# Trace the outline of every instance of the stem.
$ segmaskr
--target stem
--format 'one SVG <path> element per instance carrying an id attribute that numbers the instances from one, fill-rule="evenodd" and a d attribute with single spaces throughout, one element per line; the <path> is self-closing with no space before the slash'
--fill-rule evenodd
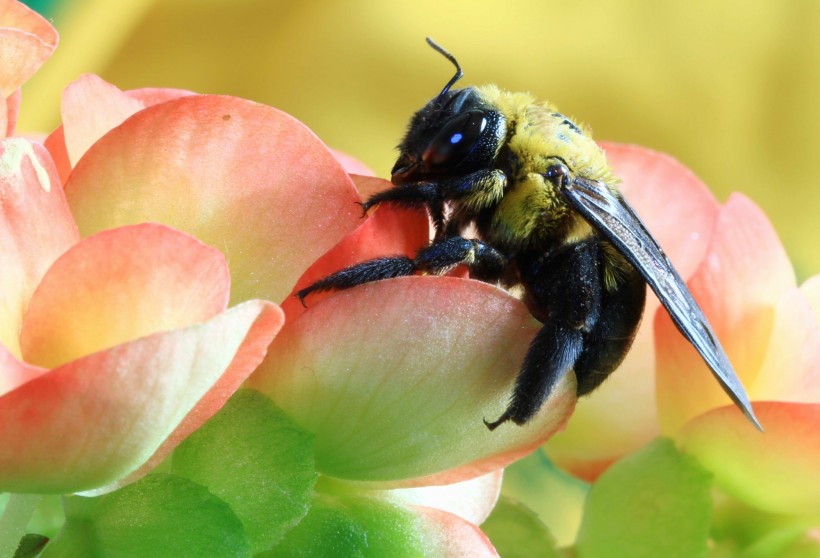
<path id="1" fill-rule="evenodd" d="M 10 494 L 3 514 L 0 518 L 0 558 L 13 558 L 21 539 L 26 533 L 26 528 L 42 497 L 41 495 L 21 494 Z"/>

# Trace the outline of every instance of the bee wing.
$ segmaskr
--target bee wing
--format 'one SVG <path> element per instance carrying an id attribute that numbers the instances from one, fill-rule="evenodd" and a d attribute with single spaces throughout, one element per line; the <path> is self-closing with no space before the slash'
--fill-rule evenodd
<path id="1" fill-rule="evenodd" d="M 570 205 L 584 216 L 608 241 L 612 243 L 643 276 L 663 305 L 680 331 L 695 347 L 727 394 L 758 429 L 763 430 L 753 412 L 746 392 L 702 311 L 665 254 L 635 212 L 620 195 L 614 193 L 602 182 L 577 178 L 568 180 L 561 193 Z"/>

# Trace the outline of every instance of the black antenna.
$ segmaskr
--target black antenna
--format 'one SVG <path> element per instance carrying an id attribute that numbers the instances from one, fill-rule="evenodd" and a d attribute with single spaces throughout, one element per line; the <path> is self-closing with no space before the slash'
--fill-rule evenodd
<path id="1" fill-rule="evenodd" d="M 431 38 L 427 36 L 426 40 L 429 45 L 436 51 L 441 54 L 453 64 L 456 68 L 456 73 L 444 87 L 436 99 L 437 104 L 441 99 L 449 90 L 463 75 L 463 71 L 454 56 L 439 45 Z"/>

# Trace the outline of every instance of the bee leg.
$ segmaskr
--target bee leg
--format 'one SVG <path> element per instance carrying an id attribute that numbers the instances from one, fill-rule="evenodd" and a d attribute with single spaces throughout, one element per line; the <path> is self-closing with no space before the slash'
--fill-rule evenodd
<path id="1" fill-rule="evenodd" d="M 305 306 L 305 298 L 312 293 L 330 290 L 342 290 L 354 287 L 362 284 L 379 280 L 410 275 L 416 270 L 413 260 L 406 256 L 396 256 L 394 257 L 383 257 L 365 261 L 345 268 L 330 275 L 297 292 L 296 295 Z"/>
<path id="2" fill-rule="evenodd" d="M 555 385 L 576 366 L 586 347 L 586 337 L 595 328 L 601 313 L 603 293 L 601 268 L 602 252 L 596 241 L 584 241 L 573 245 L 565 245 L 555 252 L 518 261 L 522 282 L 527 289 L 531 308 L 547 309 L 537 316 L 544 324 L 531 343 L 515 383 L 512 397 L 506 411 L 495 421 L 483 421 L 491 431 L 508 420 L 520 425 L 532 418 L 548 398 Z"/>
<path id="3" fill-rule="evenodd" d="M 545 324 L 533 339 L 517 378 L 513 396 L 505 412 L 496 420 L 491 422 L 484 419 L 485 426 L 492 431 L 500 425 L 510 420 L 519 425 L 526 423 L 540 408 L 549 395 L 557 381 L 572 369 L 583 349 L 583 334 L 579 330 L 560 326 L 556 324 Z"/>
<path id="4" fill-rule="evenodd" d="M 507 267 L 507 260 L 501 253 L 481 241 L 454 236 L 433 243 L 418 251 L 414 259 L 404 256 L 384 257 L 366 261 L 350 266 L 328 276 L 297 292 L 296 295 L 304 305 L 304 299 L 313 292 L 347 289 L 362 284 L 383 279 L 410 275 L 417 271 L 440 274 L 459 264 L 467 264 L 473 276 L 479 279 L 490 280 L 500 277 Z"/>
<path id="5" fill-rule="evenodd" d="M 575 365 L 575 372 L 577 379 L 577 392 L 579 396 L 588 394 L 600 385 L 621 363 L 633 342 L 643 313 L 646 294 L 646 282 L 638 272 L 631 266 L 624 280 L 613 289 L 603 291 L 601 314 L 593 328 L 586 337 L 583 351 Z"/>

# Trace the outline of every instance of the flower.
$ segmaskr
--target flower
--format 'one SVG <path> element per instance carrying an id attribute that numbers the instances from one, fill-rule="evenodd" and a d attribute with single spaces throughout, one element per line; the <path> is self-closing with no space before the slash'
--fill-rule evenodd
<path id="1" fill-rule="evenodd" d="M 65 523 L 50 545 L 55 549 L 84 540 L 103 553 L 107 543 L 136 549 L 152 544 L 151 525 L 118 520 L 138 507 L 164 518 L 155 542 L 167 539 L 164 528 L 224 529 L 225 539 L 259 553 L 277 544 L 294 545 L 341 522 L 372 540 L 390 536 L 400 524 L 410 544 L 438 555 L 496 556 L 491 544 L 478 527 L 496 502 L 503 466 L 535 448 L 564 424 L 575 402 L 573 378 L 566 378 L 534 421 L 504 437 L 490 435 L 481 419 L 502 411 L 528 342 L 538 327 L 522 304 L 498 288 L 464 279 L 413 277 L 369 286 L 323 300 L 313 299 L 307 312 L 291 294 L 296 288 L 353 261 L 391 252 L 411 253 L 430 238 L 428 220 L 419 213 L 383 208 L 362 221 L 356 201 L 389 183 L 371 177 L 349 177 L 335 157 L 360 173 L 367 170 L 355 161 L 330 152 L 308 129 L 280 111 L 241 99 L 173 90 L 146 89 L 123 92 L 90 74 L 70 84 L 62 98 L 63 124 L 40 144 L 19 137 L 2 140 L 0 247 L 7 256 L 0 285 L 8 311 L 1 326 L 0 444 L 16 449 L 0 457 L 0 486 L 7 491 L 42 493 L 92 491 L 99 496 L 66 498 Z M 259 405 L 272 416 L 259 427 L 271 437 L 269 424 L 285 423 L 285 432 L 300 432 L 313 466 L 299 462 L 300 451 L 285 452 L 274 468 L 264 468 L 255 495 L 276 484 L 274 470 L 290 470 L 305 480 L 297 507 L 280 529 L 268 528 L 224 484 L 225 474 L 206 480 L 208 456 L 240 455 L 239 440 L 255 431 L 243 420 L 222 447 L 208 435 L 228 416 L 252 413 Z M 267 354 L 248 385 L 264 394 L 255 398 L 243 392 L 223 405 Z M 250 442 L 251 463 L 266 464 L 261 437 Z M 107 536 L 90 541 L 77 534 L 94 524 Z M 10 93 L 5 113 L 12 122 L 17 98 Z M 275 489 L 276 504 L 266 508 L 287 508 Z M 281 343 L 268 346 L 277 333 L 286 333 Z M 168 475 L 154 469 L 164 460 Z M 124 529 L 100 527 L 112 521 Z M 127 529 L 140 524 L 139 537 Z"/>

